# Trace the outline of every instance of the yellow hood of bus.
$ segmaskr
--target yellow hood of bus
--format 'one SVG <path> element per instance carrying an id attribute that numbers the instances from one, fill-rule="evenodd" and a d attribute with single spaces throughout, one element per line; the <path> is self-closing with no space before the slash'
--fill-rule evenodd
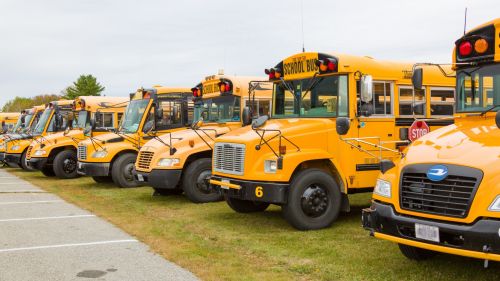
<path id="1" fill-rule="evenodd" d="M 62 132 L 53 133 L 38 139 L 40 141 L 38 142 L 35 141 L 31 143 L 33 151 L 41 149 L 41 144 L 44 144 L 43 150 L 47 151 L 47 154 L 43 157 L 47 157 L 52 149 L 59 147 L 66 146 L 77 146 L 76 140 L 78 142 L 84 140 L 84 136 L 83 131 L 78 129 L 74 129 L 69 131 L 66 135 Z"/>
<path id="2" fill-rule="evenodd" d="M 434 131 L 414 142 L 410 147 L 405 158 L 403 159 L 403 163 L 407 164 L 412 163 L 432 163 L 436 162 L 454 164 L 468 166 L 483 169 L 483 171 L 491 171 L 496 165 L 500 164 L 500 129 L 495 125 L 494 116 L 485 117 L 466 117 L 456 119 L 455 124 Z"/>
<path id="3" fill-rule="evenodd" d="M 269 120 L 261 127 L 257 130 L 259 134 L 263 134 L 261 130 L 280 130 L 282 135 L 294 142 L 298 141 L 297 145 L 302 148 L 303 146 L 307 147 L 312 146 L 316 147 L 324 145 L 326 149 L 326 135 L 319 139 L 314 138 L 304 139 L 302 138 L 308 138 L 312 135 L 322 134 L 330 130 L 335 130 L 335 121 L 330 119 L 322 118 L 293 118 L 291 119 L 273 119 Z M 247 145 L 258 144 L 260 141 L 260 136 L 249 126 L 247 126 L 229 133 L 218 138 L 216 142 L 242 143 Z M 277 132 L 271 131 L 267 131 L 264 136 L 266 140 L 277 134 Z M 282 140 L 282 145 L 286 145 L 287 149 L 293 149 L 292 145 L 284 140 Z M 272 144 L 277 143 L 278 139 L 276 138 L 271 141 Z M 272 148 L 278 149 L 277 146 Z"/>

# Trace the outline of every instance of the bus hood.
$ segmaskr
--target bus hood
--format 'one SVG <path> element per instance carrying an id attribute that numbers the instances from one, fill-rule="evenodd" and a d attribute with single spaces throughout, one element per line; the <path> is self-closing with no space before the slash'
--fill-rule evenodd
<path id="1" fill-rule="evenodd" d="M 301 149 L 306 147 L 322 148 L 326 149 L 327 141 L 326 131 L 335 130 L 335 121 L 330 119 L 322 118 L 315 119 L 297 118 L 291 119 L 273 119 L 269 120 L 261 127 L 255 131 L 249 126 L 233 131 L 217 139 L 217 142 L 240 143 L 253 146 L 259 144 L 261 139 L 260 135 L 264 134 L 264 139 L 268 140 L 279 133 L 275 130 L 280 130 L 281 135 L 300 146 Z M 292 149 L 295 147 L 282 138 L 282 144 L 287 146 L 287 149 Z M 273 144 L 278 141 L 278 138 L 274 138 L 271 142 Z M 275 144 L 273 149 L 279 149 Z"/>
<path id="2" fill-rule="evenodd" d="M 439 129 L 424 136 L 415 142 L 410 146 L 404 159 L 402 164 L 423 163 L 444 163 L 468 166 L 478 168 L 484 171 L 500 166 L 500 130 L 496 125 L 493 117 L 491 115 L 487 117 L 466 117 L 463 119 L 456 119 L 455 124 Z"/>
<path id="3" fill-rule="evenodd" d="M 224 126 L 209 126 L 203 126 L 195 132 L 195 131 L 191 129 L 187 129 L 173 132 L 162 135 L 158 137 L 161 141 L 157 139 L 152 139 L 144 145 L 155 149 L 168 148 L 165 144 L 170 144 L 170 140 L 173 147 L 178 150 L 187 147 L 192 147 L 191 144 L 202 143 L 206 146 L 204 140 L 211 145 L 214 143 L 211 139 L 214 139 L 218 136 L 226 134 L 230 131 L 230 127 Z"/>

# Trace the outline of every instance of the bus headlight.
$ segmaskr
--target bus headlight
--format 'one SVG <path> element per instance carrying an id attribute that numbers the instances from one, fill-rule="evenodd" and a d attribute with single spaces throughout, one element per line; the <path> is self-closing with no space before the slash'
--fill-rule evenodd
<path id="1" fill-rule="evenodd" d="M 95 158 L 104 158 L 108 153 L 108 152 L 104 150 L 99 150 L 101 151 L 97 151 L 92 154 L 92 157 Z"/>
<path id="2" fill-rule="evenodd" d="M 500 195 L 498 195 L 489 207 L 488 209 L 489 211 L 500 212 Z M 499 236 L 500 234 L 500 229 L 499 231 Z"/>
<path id="3" fill-rule="evenodd" d="M 5 144 L 3 143 L 1 144 L 0 145 L 0 150 L 5 150 Z"/>
<path id="4" fill-rule="evenodd" d="M 387 181 L 379 179 L 377 179 L 376 185 L 374 189 L 374 193 L 381 196 L 389 198 L 391 197 L 391 183 Z"/>
<path id="5" fill-rule="evenodd" d="M 180 162 L 181 161 L 177 158 L 163 158 L 158 161 L 157 166 L 162 167 L 170 167 L 178 165 Z"/>
<path id="6" fill-rule="evenodd" d="M 265 160 L 264 164 L 264 168 L 266 173 L 276 173 L 277 167 L 277 161 L 275 160 Z"/>
<path id="7" fill-rule="evenodd" d="M 15 145 L 11 147 L 11 151 L 12 150 L 14 151 L 19 150 L 20 146 L 19 145 Z"/>
<path id="8" fill-rule="evenodd" d="M 46 154 L 46 151 L 44 150 L 37 150 L 34 152 L 34 156 L 42 156 Z"/>

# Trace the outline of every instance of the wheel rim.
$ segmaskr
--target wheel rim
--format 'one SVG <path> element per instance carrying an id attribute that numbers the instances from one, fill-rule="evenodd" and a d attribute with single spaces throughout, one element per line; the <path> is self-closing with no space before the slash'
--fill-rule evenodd
<path id="1" fill-rule="evenodd" d="M 209 194 L 213 192 L 208 183 L 208 181 L 211 175 L 211 170 L 203 170 L 198 176 L 196 182 L 196 186 L 199 191 L 205 194 Z"/>
<path id="2" fill-rule="evenodd" d="M 316 184 L 310 184 L 305 190 L 302 195 L 301 200 L 301 206 L 304 213 L 308 216 L 314 218 L 318 217 L 326 213 L 329 206 L 328 194 L 326 189 L 320 185 Z"/>
<path id="3" fill-rule="evenodd" d="M 72 158 L 68 158 L 63 161 L 63 170 L 66 174 L 70 174 L 74 172 L 76 170 L 77 162 L 76 160 Z"/>
<path id="4" fill-rule="evenodd" d="M 124 171 L 124 178 L 129 182 L 135 181 L 133 173 L 134 163 L 129 163 L 125 166 Z"/>

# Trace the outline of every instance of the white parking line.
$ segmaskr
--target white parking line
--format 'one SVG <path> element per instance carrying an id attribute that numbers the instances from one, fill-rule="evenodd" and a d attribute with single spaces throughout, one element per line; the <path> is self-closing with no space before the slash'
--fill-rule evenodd
<path id="1" fill-rule="evenodd" d="M 3 252 L 8 252 L 21 251 L 29 250 L 46 249 L 53 248 L 74 247 L 82 246 L 99 245 L 108 244 L 123 243 L 127 243 L 138 242 L 137 240 L 133 239 L 128 239 L 124 240 L 117 240 L 101 241 L 85 243 L 64 244 L 54 245 L 38 246 L 28 247 L 16 248 L 0 249 L 0 253 Z"/>
<path id="2" fill-rule="evenodd" d="M 0 193 L 47 193 L 46 191 L 40 190 L 1 190 L 0 188 Z"/>
<path id="3" fill-rule="evenodd" d="M 80 218 L 91 217 L 95 217 L 95 215 L 74 215 L 70 216 L 61 216 L 47 217 L 29 218 L 20 218 L 8 219 L 4 219 L 0 220 L 0 222 L 6 222 L 21 221 L 40 220 L 60 219 L 73 218 Z"/>
<path id="4" fill-rule="evenodd" d="M 29 204 L 46 203 L 56 203 L 65 202 L 62 200 L 47 200 L 43 201 L 26 201 L 8 202 L 0 202 L 0 205 L 6 205 L 23 204 Z"/>

